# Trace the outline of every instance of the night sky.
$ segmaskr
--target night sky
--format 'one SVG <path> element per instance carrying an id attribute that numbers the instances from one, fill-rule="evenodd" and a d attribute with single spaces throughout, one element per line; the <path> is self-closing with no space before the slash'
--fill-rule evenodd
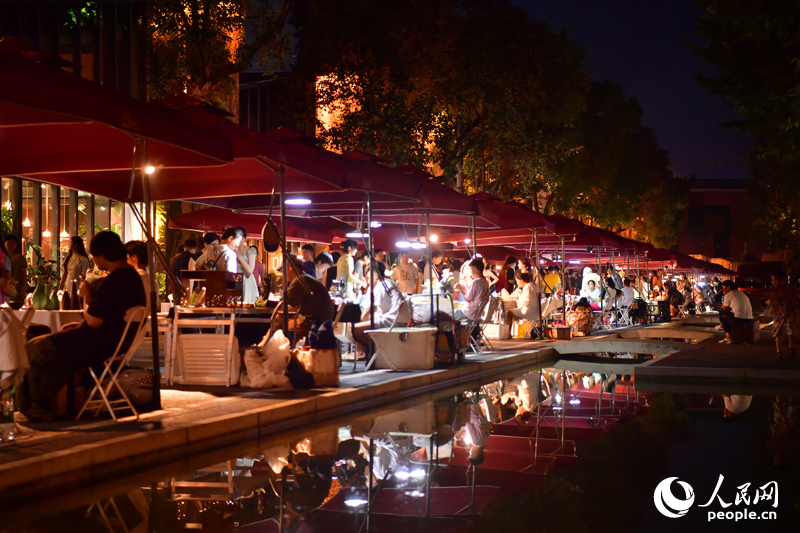
<path id="1" fill-rule="evenodd" d="M 670 154 L 676 175 L 681 177 L 693 174 L 700 178 L 725 179 L 743 179 L 748 177 L 744 155 L 752 141 L 746 134 L 727 130 L 717 124 L 736 116 L 719 98 L 709 96 L 693 77 L 693 73 L 714 74 L 714 68 L 692 53 L 685 43 L 701 41 L 694 33 L 694 24 L 701 13 L 692 0 L 645 1 L 629 0 L 511 0 L 516 4 L 527 9 L 532 17 L 544 20 L 555 30 L 565 28 L 572 39 L 586 50 L 585 64 L 594 79 L 608 79 L 622 86 L 628 94 L 636 97 L 644 109 L 643 124 L 655 129 L 660 143 Z"/>

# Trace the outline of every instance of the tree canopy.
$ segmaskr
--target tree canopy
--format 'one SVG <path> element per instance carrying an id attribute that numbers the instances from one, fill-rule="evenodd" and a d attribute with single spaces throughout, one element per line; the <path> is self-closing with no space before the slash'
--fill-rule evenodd
<path id="1" fill-rule="evenodd" d="M 773 247 L 786 249 L 795 261 L 799 259 L 800 239 L 800 183 L 797 179 L 800 168 L 800 25 L 800 4 L 793 2 L 726 0 L 701 0 L 699 4 L 705 15 L 697 22 L 697 32 L 708 41 L 705 45 L 695 47 L 696 53 L 717 67 L 719 74 L 715 76 L 699 76 L 700 81 L 710 93 L 720 97 L 740 114 L 741 119 L 729 122 L 727 127 L 748 132 L 756 143 L 749 154 L 750 172 L 756 183 L 753 191 L 761 206 L 761 223 L 768 230 Z"/>
<path id="2" fill-rule="evenodd" d="M 289 41 L 284 29 L 290 6 L 289 0 L 151 0 L 148 5 L 149 44 L 148 78 L 150 99 L 157 99 L 185 93 L 230 112 L 237 114 L 238 83 L 237 74 L 251 67 L 254 60 L 259 60 L 267 69 L 280 65 L 287 53 Z"/>

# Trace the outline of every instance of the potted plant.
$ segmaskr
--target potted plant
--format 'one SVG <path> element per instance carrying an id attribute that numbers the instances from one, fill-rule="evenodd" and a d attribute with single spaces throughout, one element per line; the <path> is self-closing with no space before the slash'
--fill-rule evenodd
<path id="1" fill-rule="evenodd" d="M 27 253 L 28 271 L 28 279 L 32 281 L 34 288 L 32 300 L 33 304 L 36 309 L 58 309 L 58 302 L 56 294 L 60 279 L 56 261 L 45 259 L 42 247 L 34 244 L 29 246 Z M 34 253 L 36 259 L 35 264 L 33 260 Z"/>

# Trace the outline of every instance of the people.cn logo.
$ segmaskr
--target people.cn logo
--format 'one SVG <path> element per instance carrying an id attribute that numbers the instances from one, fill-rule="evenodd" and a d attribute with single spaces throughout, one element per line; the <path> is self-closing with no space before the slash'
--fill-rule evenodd
<path id="1" fill-rule="evenodd" d="M 678 499 L 672 493 L 670 488 L 672 483 L 678 477 L 671 477 L 665 479 L 658 484 L 654 493 L 654 503 L 659 512 L 663 515 L 670 518 L 676 518 L 684 516 L 693 504 L 695 496 L 693 489 L 688 483 L 681 481 L 676 481 L 684 490 L 686 499 Z"/>

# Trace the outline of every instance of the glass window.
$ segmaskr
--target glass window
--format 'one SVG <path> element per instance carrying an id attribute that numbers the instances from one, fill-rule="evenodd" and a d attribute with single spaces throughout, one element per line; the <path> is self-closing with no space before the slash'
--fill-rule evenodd
<path id="1" fill-rule="evenodd" d="M 111 222 L 110 217 L 110 202 L 108 198 L 96 197 L 95 200 L 95 215 L 94 234 L 98 233 L 99 231 L 108 230 Z"/>
<path id="2" fill-rule="evenodd" d="M 33 223 L 34 219 L 33 204 L 33 189 L 34 185 L 39 185 L 24 179 L 22 189 L 22 199 L 23 203 L 22 210 L 22 237 L 24 241 L 33 242 Z"/>

